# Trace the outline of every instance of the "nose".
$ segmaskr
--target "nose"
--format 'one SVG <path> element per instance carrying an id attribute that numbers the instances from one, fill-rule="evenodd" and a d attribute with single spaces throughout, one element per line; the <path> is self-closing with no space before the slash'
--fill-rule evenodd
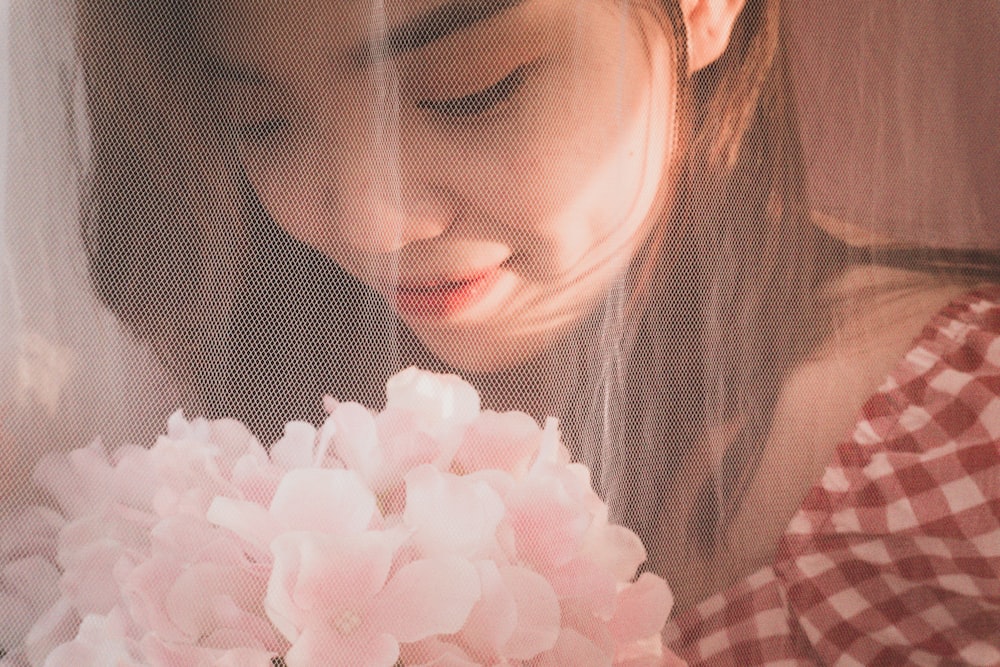
<path id="1" fill-rule="evenodd" d="M 386 187 L 370 188 L 368 192 L 358 195 L 355 205 L 348 205 L 353 211 L 343 230 L 345 243 L 357 249 L 372 253 L 390 253 L 398 251 L 412 243 L 433 238 L 443 233 L 449 225 L 453 215 L 444 195 L 430 191 L 418 192 L 409 192 L 398 183 L 391 183 Z"/>
<path id="2" fill-rule="evenodd" d="M 456 213 L 455 197 L 440 182 L 436 182 L 433 160 L 417 146 L 399 137 L 386 148 L 373 147 L 369 142 L 353 154 L 347 153 L 336 170 L 339 174 L 328 191 L 328 207 L 336 212 L 342 242 L 359 251 L 370 253 L 393 253 L 412 243 L 433 238 L 443 233 L 454 220 Z"/>

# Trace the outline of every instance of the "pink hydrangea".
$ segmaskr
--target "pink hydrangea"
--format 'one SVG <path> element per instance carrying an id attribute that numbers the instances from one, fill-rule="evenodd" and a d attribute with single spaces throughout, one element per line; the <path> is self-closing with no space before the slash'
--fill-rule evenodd
<path id="1" fill-rule="evenodd" d="M 38 544 L 26 550 L 1 552 L 0 602 L 23 611 L 20 625 L 0 625 L 0 632 L 17 636 L 7 664 L 197 666 L 271 665 L 278 658 L 290 667 L 321 664 L 382 665 L 676 665 L 658 637 L 673 603 L 667 584 L 651 574 L 635 575 L 646 554 L 636 535 L 608 521 L 607 507 L 591 488 L 589 470 L 571 462 L 553 419 L 542 428 L 526 414 L 482 412 L 477 392 L 461 379 L 409 369 L 389 380 L 386 409 L 376 415 L 356 404 L 325 400 L 328 416 L 320 428 L 294 421 L 267 451 L 239 422 L 185 420 L 179 413 L 169 419 L 167 432 L 149 449 L 131 447 L 109 452 L 100 444 L 45 460 L 35 477 L 57 502 L 57 511 L 32 510 Z"/>

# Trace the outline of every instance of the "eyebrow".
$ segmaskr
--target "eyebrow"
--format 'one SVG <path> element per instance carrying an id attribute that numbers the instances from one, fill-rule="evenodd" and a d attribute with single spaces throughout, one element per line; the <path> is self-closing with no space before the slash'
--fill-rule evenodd
<path id="1" fill-rule="evenodd" d="M 378 59 L 392 58 L 420 49 L 430 44 L 494 18 L 501 14 L 524 4 L 530 0 L 478 0 L 474 2 L 467 0 L 451 0 L 445 4 L 418 16 L 390 30 L 383 39 L 366 43 L 349 51 L 349 60 L 358 65 L 367 65 Z"/>

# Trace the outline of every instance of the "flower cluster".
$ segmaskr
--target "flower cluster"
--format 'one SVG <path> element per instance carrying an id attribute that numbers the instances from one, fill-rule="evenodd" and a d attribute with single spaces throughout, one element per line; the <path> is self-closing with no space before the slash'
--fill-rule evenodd
<path id="1" fill-rule="evenodd" d="M 21 644 L 5 658 L 9 664 L 225 666 L 270 665 L 652 665 L 675 664 L 658 637 L 673 602 L 667 584 L 649 573 L 634 578 L 646 552 L 635 534 L 608 521 L 607 507 L 591 489 L 588 469 L 570 462 L 552 419 L 542 429 L 527 414 L 482 412 L 476 391 L 458 378 L 409 369 L 389 380 L 386 409 L 376 415 L 356 404 L 326 400 L 328 417 L 319 430 L 306 423 L 288 423 L 283 437 L 267 451 L 239 422 L 170 419 L 167 433 L 150 448 L 127 447 L 108 453 L 100 443 L 41 462 L 35 479 L 57 501 L 59 512 L 36 510 L 32 519 L 39 548 L 4 557 L 0 597 L 30 590 Z"/>

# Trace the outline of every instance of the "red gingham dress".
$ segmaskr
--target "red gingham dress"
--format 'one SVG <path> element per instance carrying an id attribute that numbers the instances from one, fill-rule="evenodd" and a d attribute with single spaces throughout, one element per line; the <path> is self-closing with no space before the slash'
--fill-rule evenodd
<path id="1" fill-rule="evenodd" d="M 672 620 L 664 633 L 669 646 L 693 665 L 839 665 L 1000 665 L 1000 287 L 987 287 L 956 300 L 934 318 L 877 393 L 866 402 L 849 440 L 840 446 L 821 480 L 811 489 L 778 544 L 774 563 Z"/>

